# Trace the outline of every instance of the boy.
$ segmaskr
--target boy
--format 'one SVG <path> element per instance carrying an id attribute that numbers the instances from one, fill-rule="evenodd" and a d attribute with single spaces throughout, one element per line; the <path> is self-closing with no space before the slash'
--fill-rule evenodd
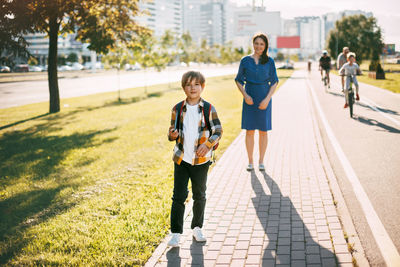
<path id="1" fill-rule="evenodd" d="M 346 76 L 345 100 L 346 101 L 344 107 L 345 108 L 349 107 L 348 106 L 348 92 L 350 85 L 350 76 L 353 76 L 353 82 L 356 88 L 356 100 L 358 101 L 360 100 L 359 93 L 359 87 L 358 82 L 356 76 L 357 75 L 361 74 L 361 71 L 357 63 L 355 63 L 355 57 L 356 57 L 355 53 L 352 52 L 348 53 L 347 58 L 348 62 L 342 66 L 342 67 L 339 71 L 340 75 L 342 75 Z"/>
<path id="2" fill-rule="evenodd" d="M 173 201 L 171 211 L 171 238 L 167 246 L 178 247 L 179 245 L 180 235 L 183 231 L 183 226 L 185 205 L 185 201 L 188 195 L 188 184 L 189 178 L 191 179 L 194 204 L 193 205 L 193 217 L 191 226 L 195 240 L 199 242 L 205 242 L 206 239 L 201 229 L 203 225 L 206 200 L 206 191 L 207 173 L 209 168 L 211 156 L 213 148 L 220 140 L 222 133 L 222 128 L 216 110 L 212 105 L 200 98 L 205 86 L 205 78 L 200 72 L 190 71 L 185 73 L 182 77 L 181 85 L 186 95 L 186 100 L 179 103 L 172 108 L 171 125 L 168 132 L 168 139 L 172 141 L 176 140 L 173 154 L 174 168 L 174 180 Z"/>

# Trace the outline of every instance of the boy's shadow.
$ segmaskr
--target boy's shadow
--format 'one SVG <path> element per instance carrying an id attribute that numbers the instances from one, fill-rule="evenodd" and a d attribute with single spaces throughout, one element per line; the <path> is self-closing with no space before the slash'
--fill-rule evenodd
<path id="1" fill-rule="evenodd" d="M 259 220 L 268 238 L 269 242 L 263 253 L 261 261 L 261 266 L 273 266 L 276 264 L 283 264 L 293 266 L 305 266 L 312 264 L 327 266 L 337 266 L 336 258 L 332 251 L 323 247 L 313 240 L 312 235 L 304 223 L 301 216 L 297 212 L 295 207 L 289 197 L 283 196 L 279 187 L 275 182 L 266 172 L 262 172 L 262 177 L 257 177 L 256 173 L 252 170 L 251 175 L 252 186 L 256 195 L 252 200 Z M 267 185 L 271 194 L 266 193 L 260 180 L 263 179 Z"/>
<path id="2" fill-rule="evenodd" d="M 193 266 L 204 266 L 204 252 L 203 250 L 206 243 L 201 242 L 197 242 L 193 240 L 193 242 L 190 247 L 191 262 L 190 265 Z M 167 261 L 168 261 L 167 266 L 170 267 L 180 267 L 182 263 L 182 262 L 180 254 L 180 248 L 178 247 L 176 248 L 172 248 L 166 253 Z M 181 256 L 185 259 L 185 255 Z"/>

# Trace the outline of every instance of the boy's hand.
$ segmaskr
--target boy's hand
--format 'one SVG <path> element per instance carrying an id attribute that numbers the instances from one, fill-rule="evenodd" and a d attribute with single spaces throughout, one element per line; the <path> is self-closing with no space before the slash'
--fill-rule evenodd
<path id="1" fill-rule="evenodd" d="M 176 140 L 178 136 L 179 135 L 178 130 L 175 129 L 174 131 L 174 128 L 170 128 L 169 133 L 168 132 L 169 139 Z"/>
<path id="2" fill-rule="evenodd" d="M 210 149 L 204 144 L 200 145 L 196 152 L 196 155 L 199 157 L 204 157 Z"/>

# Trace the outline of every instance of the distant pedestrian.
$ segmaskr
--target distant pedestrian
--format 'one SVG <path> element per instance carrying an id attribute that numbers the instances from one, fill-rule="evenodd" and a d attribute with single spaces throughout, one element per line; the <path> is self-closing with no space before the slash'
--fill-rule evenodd
<path id="1" fill-rule="evenodd" d="M 241 59 L 238 72 L 235 79 L 237 87 L 243 96 L 242 119 L 241 128 L 246 130 L 246 146 L 249 162 L 247 168 L 248 172 L 254 170 L 253 163 L 254 135 L 257 129 L 259 133 L 259 171 L 265 171 L 264 158 L 268 143 L 268 131 L 272 129 L 271 115 L 272 107 L 272 96 L 276 89 L 278 84 L 278 79 L 274 60 L 267 55 L 268 47 L 268 40 L 266 35 L 261 33 L 254 36 L 252 40 L 254 51 L 252 55 L 247 55 Z"/>
<path id="2" fill-rule="evenodd" d="M 337 62 L 337 70 L 340 70 L 343 66 L 343 65 L 347 63 L 347 56 L 350 51 L 348 47 L 343 47 L 343 52 L 338 55 Z M 343 92 L 344 90 L 344 75 L 341 75 L 342 89 Z"/>
<path id="3" fill-rule="evenodd" d="M 168 140 L 176 142 L 173 155 L 174 167 L 174 184 L 171 213 L 171 238 L 167 245 L 174 247 L 179 247 L 180 235 L 183 231 L 185 204 L 188 194 L 188 182 L 190 177 L 192 185 L 193 201 L 193 217 L 191 226 L 195 240 L 199 242 L 205 242 L 206 238 L 201 229 L 203 225 L 206 200 L 206 190 L 207 174 L 209 167 L 213 149 L 218 143 L 222 134 L 222 127 L 215 108 L 200 97 L 205 87 L 205 78 L 200 72 L 190 71 L 183 75 L 181 83 L 183 89 L 186 95 L 186 99 L 175 105 L 172 110 L 171 123 L 168 133 Z"/>

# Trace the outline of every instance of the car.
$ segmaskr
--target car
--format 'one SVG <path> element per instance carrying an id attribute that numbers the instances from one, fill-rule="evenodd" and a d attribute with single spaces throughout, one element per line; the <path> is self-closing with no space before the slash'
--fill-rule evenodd
<path id="1" fill-rule="evenodd" d="M 42 72 L 42 68 L 39 66 L 29 66 L 29 72 Z"/>
<path id="2" fill-rule="evenodd" d="M 72 69 L 73 68 L 67 65 L 61 65 L 63 66 L 58 66 L 57 70 L 62 72 L 63 71 L 71 71 Z"/>
<path id="3" fill-rule="evenodd" d="M 139 63 L 134 63 L 136 64 L 126 64 L 125 63 L 124 68 L 126 71 L 131 70 L 135 71 L 136 70 L 140 70 L 141 68 L 141 67 Z"/>
<path id="4" fill-rule="evenodd" d="M 294 69 L 294 68 L 293 64 L 289 63 L 287 64 L 285 64 L 277 68 L 280 69 Z"/>
<path id="5" fill-rule="evenodd" d="M 0 66 L 0 73 L 10 73 L 11 71 L 10 67 L 6 66 Z"/>
<path id="6" fill-rule="evenodd" d="M 81 64 L 77 62 L 73 62 L 71 66 L 72 70 L 83 70 L 84 68 L 85 67 Z"/>
<path id="7" fill-rule="evenodd" d="M 14 72 L 29 72 L 29 68 L 28 64 L 19 64 L 14 67 Z"/>

